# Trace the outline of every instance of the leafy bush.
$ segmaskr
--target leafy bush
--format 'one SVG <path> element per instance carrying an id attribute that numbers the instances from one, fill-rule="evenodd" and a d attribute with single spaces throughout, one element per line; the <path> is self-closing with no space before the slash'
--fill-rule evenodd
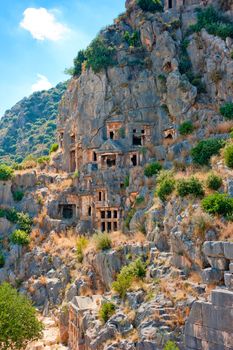
<path id="1" fill-rule="evenodd" d="M 137 0 L 137 4 L 142 10 L 150 12 L 162 12 L 163 10 L 163 6 L 161 1 L 159 0 Z"/>
<path id="2" fill-rule="evenodd" d="M 27 232 L 20 230 L 16 230 L 12 233 L 11 237 L 11 241 L 13 244 L 22 245 L 22 246 L 27 245 L 30 243 L 30 238 Z"/>
<path id="3" fill-rule="evenodd" d="M 163 201 L 165 201 L 170 194 L 174 191 L 175 187 L 175 180 L 172 173 L 168 171 L 164 171 L 163 173 L 162 171 L 157 180 L 158 184 L 158 188 L 156 192 L 159 198 Z"/>
<path id="4" fill-rule="evenodd" d="M 0 268 L 3 268 L 5 264 L 5 258 L 2 252 L 0 252 Z"/>
<path id="5" fill-rule="evenodd" d="M 222 181 L 221 177 L 218 177 L 220 176 L 213 174 L 215 173 L 211 173 L 208 177 L 206 183 L 206 184 L 209 189 L 217 191 L 222 185 Z"/>
<path id="6" fill-rule="evenodd" d="M 12 193 L 14 201 L 18 202 L 22 200 L 24 196 L 24 192 L 19 190 L 15 191 L 12 192 Z"/>
<path id="7" fill-rule="evenodd" d="M 27 213 L 25 213 L 19 212 L 21 213 L 17 213 L 17 222 L 19 229 L 24 231 L 28 233 L 28 235 L 31 231 L 32 226 L 33 222 L 32 220 Z"/>
<path id="8" fill-rule="evenodd" d="M 87 247 L 88 243 L 88 239 L 84 236 L 80 236 L 77 241 L 76 249 L 77 253 L 77 258 L 80 263 L 82 262 L 84 257 L 83 253 L 85 248 Z"/>
<path id="9" fill-rule="evenodd" d="M 196 197 L 202 197 L 204 196 L 204 192 L 203 187 L 200 181 L 194 177 L 191 178 L 186 180 L 185 179 L 181 180 L 178 181 L 177 185 L 177 189 L 179 196 L 184 197 L 188 195 L 192 195 Z"/>
<path id="10" fill-rule="evenodd" d="M 82 72 L 83 63 L 86 61 L 86 55 L 85 50 L 80 50 L 77 55 L 77 56 L 74 60 L 74 67 L 73 72 L 72 72 L 74 76 L 80 76 Z"/>
<path id="11" fill-rule="evenodd" d="M 38 320 L 35 308 L 33 307 L 31 302 L 24 295 L 17 293 L 17 290 L 13 288 L 7 283 L 3 283 L 0 287 L 0 339 L 1 349 L 8 350 L 21 350 L 26 348 L 28 343 L 41 337 L 41 333 L 43 329 L 42 323 Z"/>
<path id="12" fill-rule="evenodd" d="M 190 134 L 194 131 L 194 127 L 191 121 L 186 121 L 182 123 L 179 127 L 179 131 L 181 135 L 186 135 Z"/>
<path id="13" fill-rule="evenodd" d="M 233 26 L 232 22 L 225 17 L 211 6 L 210 6 L 205 9 L 199 10 L 197 16 L 197 22 L 195 25 L 191 25 L 190 27 L 190 31 L 193 32 L 199 32 L 204 28 L 206 29 L 208 33 L 219 37 L 225 40 L 228 37 L 233 37 Z"/>
<path id="14" fill-rule="evenodd" d="M 226 103 L 220 107 L 220 112 L 222 116 L 223 116 L 227 119 L 233 119 L 233 103 L 231 102 L 227 103 Z"/>
<path id="15" fill-rule="evenodd" d="M 140 204 L 144 203 L 145 199 L 143 196 L 138 196 L 135 201 L 136 206 L 137 205 L 141 205 Z"/>
<path id="16" fill-rule="evenodd" d="M 125 266 L 123 267 L 120 272 L 117 276 L 117 280 L 112 284 L 112 288 L 119 294 L 121 298 L 124 298 L 128 290 L 131 286 L 134 279 L 137 278 L 141 279 L 145 277 L 146 273 L 146 267 L 145 265 L 140 258 L 135 261 L 130 264 L 131 265 Z"/>
<path id="17" fill-rule="evenodd" d="M 45 165 L 49 163 L 50 159 L 50 157 L 48 156 L 44 156 L 40 157 L 36 159 L 37 163 L 41 165 Z"/>
<path id="18" fill-rule="evenodd" d="M 12 168 L 4 164 L 0 164 L 0 181 L 6 181 L 11 179 L 12 177 L 14 172 Z"/>
<path id="19" fill-rule="evenodd" d="M 144 175 L 147 177 L 152 177 L 153 175 L 157 175 L 162 168 L 161 164 L 157 162 L 153 162 L 155 163 L 148 164 L 145 168 L 144 171 Z"/>
<path id="20" fill-rule="evenodd" d="M 110 234 L 104 233 L 98 232 L 100 233 L 95 234 L 94 236 L 94 240 L 96 245 L 96 249 L 99 251 L 103 251 L 111 249 L 112 244 L 111 239 L 109 235 Z"/>
<path id="21" fill-rule="evenodd" d="M 112 46 L 107 46 L 105 40 L 100 37 L 95 38 L 89 46 L 86 51 L 87 62 L 86 60 L 87 67 L 91 67 L 94 72 L 97 73 L 104 69 L 108 68 L 109 66 L 113 66 L 115 63 L 114 58 L 115 50 Z"/>
<path id="22" fill-rule="evenodd" d="M 202 166 L 205 165 L 209 165 L 210 160 L 213 155 L 218 155 L 220 150 L 224 145 L 224 141 L 220 139 L 214 138 L 213 139 L 209 139 L 200 141 L 191 151 L 191 155 L 193 159 L 193 162 L 197 164 Z"/>
<path id="23" fill-rule="evenodd" d="M 132 47 L 136 47 L 140 46 L 141 42 L 140 41 L 140 36 L 138 31 L 133 31 L 135 32 L 131 33 L 127 31 L 124 34 L 124 39 L 128 44 L 128 45 Z"/>
<path id="24" fill-rule="evenodd" d="M 51 145 L 50 149 L 50 153 L 53 153 L 57 151 L 59 147 L 60 146 L 56 143 L 55 143 Z"/>
<path id="25" fill-rule="evenodd" d="M 178 346 L 173 341 L 169 340 L 165 345 L 164 350 L 179 350 Z"/>
<path id="26" fill-rule="evenodd" d="M 233 198 L 228 197 L 226 194 L 222 194 L 216 193 L 208 196 L 202 200 L 202 207 L 207 213 L 212 214 L 216 214 L 226 216 L 231 216 L 233 213 Z"/>
<path id="27" fill-rule="evenodd" d="M 224 157 L 225 163 L 229 168 L 233 168 L 233 144 L 229 144 L 229 146 L 228 144 L 224 150 Z"/>
<path id="28" fill-rule="evenodd" d="M 104 302 L 101 307 L 99 312 L 99 316 L 101 320 L 105 323 L 108 321 L 111 316 L 115 313 L 116 307 L 112 302 Z"/>

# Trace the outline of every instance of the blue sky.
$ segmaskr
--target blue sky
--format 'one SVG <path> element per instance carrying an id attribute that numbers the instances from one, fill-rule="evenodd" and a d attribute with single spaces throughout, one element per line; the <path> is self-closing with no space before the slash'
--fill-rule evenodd
<path id="1" fill-rule="evenodd" d="M 96 35 L 101 28 L 111 23 L 124 9 L 125 0 L 16 0 L 0 0 L 0 45 L 1 49 L 0 56 L 0 116 L 2 116 L 5 110 L 11 107 L 22 98 L 29 95 L 34 91 L 56 85 L 58 82 L 66 80 L 67 76 L 64 73 L 64 69 L 71 66 L 73 59 L 76 55 L 79 49 L 85 48 Z"/>

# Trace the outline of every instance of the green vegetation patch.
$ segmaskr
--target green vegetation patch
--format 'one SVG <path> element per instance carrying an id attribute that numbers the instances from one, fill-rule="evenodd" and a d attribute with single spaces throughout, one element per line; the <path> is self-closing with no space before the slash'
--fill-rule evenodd
<path id="1" fill-rule="evenodd" d="M 116 307 L 112 302 L 107 302 L 107 301 L 102 304 L 102 305 L 99 312 L 99 317 L 105 324 L 108 321 L 111 316 L 115 313 Z"/>
<path id="2" fill-rule="evenodd" d="M 222 185 L 223 181 L 222 183 L 222 178 L 219 176 L 213 173 L 209 174 L 209 175 L 207 179 L 206 184 L 209 189 L 217 191 Z"/>
<path id="3" fill-rule="evenodd" d="M 162 12 L 163 10 L 163 5 L 161 1 L 159 0 L 137 0 L 137 5 L 144 11 L 153 12 L 151 13 L 158 12 Z"/>
<path id="4" fill-rule="evenodd" d="M 225 163 L 229 168 L 233 168 L 233 145 L 232 143 L 228 145 L 227 145 L 224 150 L 224 159 Z"/>
<path id="5" fill-rule="evenodd" d="M 103 251 L 111 249 L 112 243 L 111 239 L 108 233 L 102 233 L 100 232 L 96 234 L 95 233 L 94 238 L 95 243 L 97 251 Z"/>
<path id="6" fill-rule="evenodd" d="M 228 217 L 232 216 L 233 214 L 233 198 L 231 198 L 225 194 L 216 193 L 208 196 L 202 200 L 202 207 L 207 213 L 216 215 L 222 215 Z"/>
<path id="7" fill-rule="evenodd" d="M 225 118 L 230 120 L 233 119 L 233 103 L 231 102 L 229 102 L 224 104 L 220 107 L 220 111 L 221 115 L 225 117 Z"/>
<path id="8" fill-rule="evenodd" d="M 144 170 L 144 175 L 147 177 L 151 177 L 158 174 L 162 169 L 162 168 L 161 164 L 157 162 L 153 162 L 153 163 L 147 165 Z"/>
<path id="9" fill-rule="evenodd" d="M 224 140 L 216 138 L 212 138 L 212 139 L 203 140 L 198 143 L 191 151 L 191 155 L 194 163 L 202 166 L 207 165 L 209 165 L 210 160 L 212 156 L 217 155 L 219 155 L 220 149 L 224 146 L 225 142 Z"/>
<path id="10" fill-rule="evenodd" d="M 12 233 L 11 237 L 11 241 L 13 244 L 20 245 L 24 246 L 29 244 L 30 242 L 30 238 L 28 233 L 22 230 L 16 230 Z"/>
<path id="11" fill-rule="evenodd" d="M 184 135 L 192 134 L 193 130 L 194 132 L 194 127 L 192 122 L 190 121 L 186 121 L 182 123 L 179 127 L 179 131 L 181 135 L 186 136 Z"/>
<path id="12" fill-rule="evenodd" d="M 196 178 L 194 177 L 190 177 L 192 178 L 185 180 L 185 179 L 177 181 L 177 191 L 179 196 L 184 197 L 190 195 L 194 196 L 195 197 L 203 197 L 204 195 L 204 191 L 202 183 Z"/>
<path id="13" fill-rule="evenodd" d="M 5 164 L 0 164 L 0 181 L 6 181 L 11 179 L 14 173 L 14 171 L 12 167 L 8 166 Z"/>
<path id="14" fill-rule="evenodd" d="M 12 287 L 7 283 L 3 283 L 0 287 L 0 339 L 1 349 L 6 350 L 18 350 L 25 349 L 28 343 L 31 341 L 39 339 L 41 337 L 43 328 L 42 323 L 38 320 L 35 308 L 33 307 L 31 302 L 23 295 L 18 293 L 17 290 Z"/>

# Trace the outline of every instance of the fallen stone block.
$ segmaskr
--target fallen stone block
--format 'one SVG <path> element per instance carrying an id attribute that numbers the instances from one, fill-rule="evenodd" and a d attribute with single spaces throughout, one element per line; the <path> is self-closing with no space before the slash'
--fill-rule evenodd
<path id="1" fill-rule="evenodd" d="M 233 292 L 225 289 L 216 289 L 212 291 L 211 296 L 211 300 L 214 306 L 227 307 L 233 308 Z"/>
<path id="2" fill-rule="evenodd" d="M 202 303 L 201 301 L 197 301 L 193 304 L 189 317 L 189 322 L 194 324 L 198 324 L 202 325 Z"/>
<path id="3" fill-rule="evenodd" d="M 225 271 L 224 278 L 225 284 L 228 289 L 233 290 L 233 274 L 226 272 Z"/>
<path id="4" fill-rule="evenodd" d="M 224 254 L 225 258 L 230 259 L 228 260 L 233 260 L 233 243 L 229 242 L 224 242 Z"/>
<path id="5" fill-rule="evenodd" d="M 213 257 L 224 257 L 224 252 L 223 243 L 225 242 L 213 241 L 208 241 L 203 244 L 203 251 L 206 256 Z"/>
<path id="6" fill-rule="evenodd" d="M 208 268 L 203 270 L 202 275 L 203 283 L 210 284 L 218 284 L 222 281 L 223 281 L 224 274 L 223 271 L 221 271 L 215 268 Z"/>

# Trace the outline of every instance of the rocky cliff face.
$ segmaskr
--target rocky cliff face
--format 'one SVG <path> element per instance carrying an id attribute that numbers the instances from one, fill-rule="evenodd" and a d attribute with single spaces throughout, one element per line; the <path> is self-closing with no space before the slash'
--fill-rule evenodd
<path id="1" fill-rule="evenodd" d="M 200 1 L 176 2 L 177 8 L 161 13 L 145 12 L 132 0 L 126 2 L 127 12 L 116 19 L 114 24 L 100 33 L 106 44 L 116 47 L 114 63 L 96 73 L 84 63 L 82 75 L 72 78 L 61 102 L 58 124 L 59 149 L 48 164 L 31 170 L 17 171 L 11 180 L 0 182 L 0 233 L 3 238 L 1 249 L 6 264 L 0 269 L 0 281 L 8 280 L 31 298 L 43 315 L 53 314 L 59 322 L 61 341 L 72 350 L 102 350 L 233 349 L 229 326 L 232 322 L 232 216 L 233 212 L 232 169 L 226 163 L 219 148 L 212 159 L 207 146 L 205 153 L 200 149 L 200 157 L 209 157 L 205 167 L 194 167 L 191 149 L 203 139 L 225 140 L 231 147 L 230 132 L 233 125 L 231 120 L 226 121 L 218 109 L 223 103 L 232 101 L 232 58 L 233 44 L 230 38 L 222 39 L 209 33 L 203 28 L 192 34 L 186 29 L 196 21 L 195 6 L 223 5 L 216 1 Z M 26 211 L 34 219 L 31 223 L 30 246 L 13 245 L 9 237 L 20 224 L 9 211 L 13 206 L 19 215 Z M 201 198 L 210 196 L 229 199 L 224 209 L 230 210 L 225 216 L 221 206 L 217 217 L 214 205 L 206 211 Z M 168 191 L 162 196 L 158 191 L 164 178 Z M 209 186 L 209 175 L 217 177 L 218 186 Z M 32 344 L 32 349 L 44 349 L 45 342 Z M 19 190 L 25 195 L 18 201 L 14 194 Z M 183 122 L 187 122 L 189 132 L 182 132 Z M 225 314 L 223 310 L 224 302 L 229 308 Z M 96 237 L 91 233 L 102 231 Z M 165 169 L 158 177 L 161 166 Z M 165 2 L 169 6 L 174 2 Z"/>

